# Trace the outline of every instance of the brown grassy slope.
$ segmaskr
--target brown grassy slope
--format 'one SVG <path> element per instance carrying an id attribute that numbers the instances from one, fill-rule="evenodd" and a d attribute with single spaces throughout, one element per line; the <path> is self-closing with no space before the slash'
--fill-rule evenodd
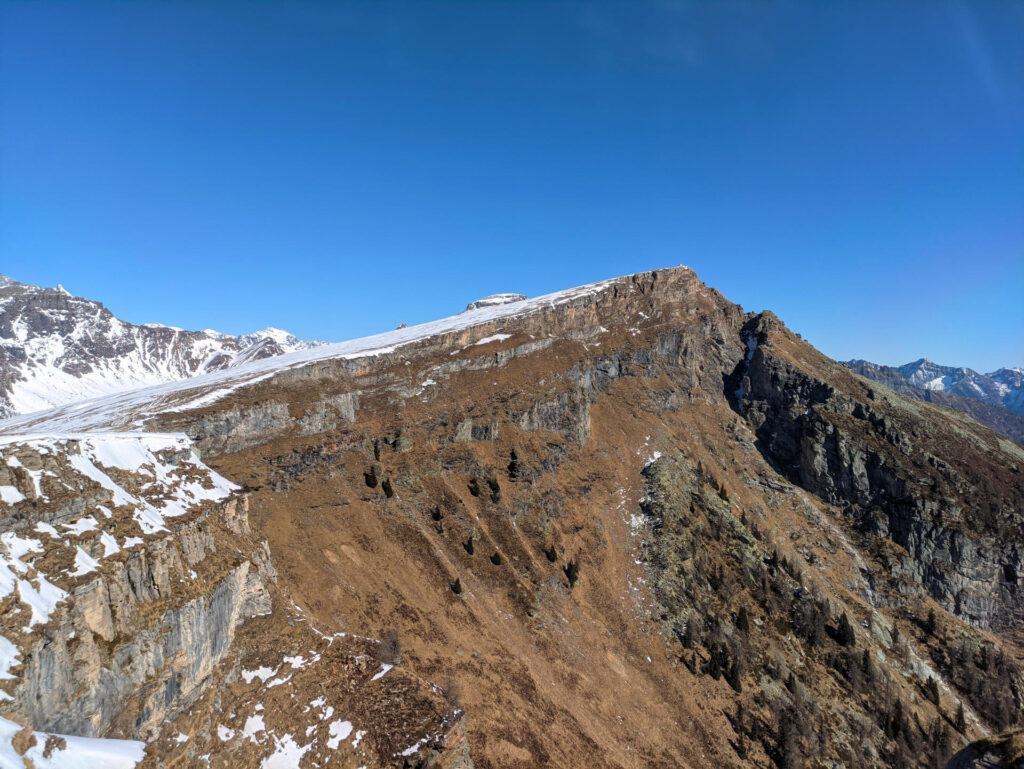
<path id="1" fill-rule="evenodd" d="M 957 644 L 1001 641 L 971 628 L 933 602 L 911 567 L 915 557 L 888 533 L 864 528 L 858 515 L 924 514 L 910 505 L 922 489 L 955 476 L 927 460 L 929 454 L 956 471 L 956 515 L 977 532 L 1000 518 L 987 508 L 1014 499 L 1017 461 L 991 433 L 968 422 L 945 425 L 939 408 L 868 393 L 866 384 L 779 328 L 760 345 L 765 382 L 743 371 L 742 313 L 707 289 L 685 281 L 665 294 L 629 286 L 553 324 L 562 333 L 541 350 L 524 347 L 543 338 L 542 326 L 523 324 L 504 342 L 469 348 L 463 338 L 343 372 L 324 365 L 313 375 L 266 382 L 208 410 L 189 426 L 198 440 L 223 411 L 285 402 L 293 422 L 263 435 L 208 440 L 208 459 L 219 471 L 252 489 L 252 524 L 269 541 L 282 588 L 324 628 L 376 635 L 397 628 L 411 668 L 430 681 L 454 676 L 466 709 L 474 755 L 479 766 L 695 766 L 770 765 L 784 736 L 771 708 L 803 698 L 805 728 L 793 737 L 800 753 L 887 766 L 902 740 L 922 742 L 934 722 L 950 727 L 958 703 L 966 704 L 969 734 L 981 734 L 987 723 L 952 679 L 937 708 L 924 698 L 925 664 L 957 651 Z M 861 503 L 816 480 L 813 461 L 801 471 L 802 447 L 827 426 L 889 463 L 893 478 L 912 481 L 897 498 L 869 484 Z M 650 593 L 650 581 L 664 577 L 674 550 L 640 506 L 651 485 L 642 470 L 656 450 L 677 464 L 667 483 L 677 506 L 694 505 L 676 533 L 711 558 L 700 572 L 688 572 L 679 602 Z M 843 611 L 855 622 L 857 654 L 866 650 L 884 672 L 885 696 L 858 691 L 835 668 L 840 649 L 830 638 L 809 643 L 789 619 L 804 591 L 830 603 L 829 631 Z M 758 630 L 745 644 L 742 693 L 704 671 L 714 645 L 734 638 L 737 606 L 746 606 Z M 327 396 L 360 390 L 355 419 L 302 429 Z M 827 397 L 771 401 L 771 375 L 788 367 Z M 740 702 L 759 724 L 741 755 L 731 720 Z M 735 377 L 747 374 L 755 407 L 740 418 L 729 404 Z M 705 625 L 690 649 L 674 636 L 679 618 L 699 613 Z M 911 726 L 893 738 L 883 723 L 898 700 Z M 779 561 L 763 567 L 773 589 L 761 596 L 758 567 L 775 553 Z M 937 612 L 939 628 L 925 635 L 919 627 L 929 608 Z M 742 517 L 748 524 L 710 540 L 707 533 Z M 801 695 L 783 692 L 789 672 L 796 672 Z M 711 479 L 725 510 L 700 491 Z M 877 423 L 853 410 L 861 402 L 871 402 Z M 580 580 L 570 589 L 566 569 L 578 563 Z M 792 444 L 769 445 L 776 426 Z M 986 504 L 985 518 L 975 527 L 971 512 Z M 724 585 L 707 583 L 709 570 L 722 573 Z M 820 477 L 844 472 L 827 464 Z M 798 422 L 809 407 L 815 420 Z"/>

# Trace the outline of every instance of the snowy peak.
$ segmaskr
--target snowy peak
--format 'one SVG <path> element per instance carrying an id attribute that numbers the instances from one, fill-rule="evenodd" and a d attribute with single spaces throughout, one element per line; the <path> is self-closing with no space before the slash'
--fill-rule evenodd
<path id="1" fill-rule="evenodd" d="M 205 331 L 191 331 L 156 323 L 137 325 L 117 319 L 102 303 L 74 296 L 62 287 L 43 288 L 0 276 L 0 417 L 31 412 L 146 385 L 161 384 L 229 368 L 239 364 L 296 351 L 323 344 L 303 341 L 288 332 L 272 328 L 238 337 Z"/>
<path id="2" fill-rule="evenodd" d="M 1003 368 L 985 375 L 996 382 L 1011 387 L 1021 388 L 1024 383 L 1024 368 L 1015 367 L 1011 368 Z"/>
<path id="3" fill-rule="evenodd" d="M 289 353 L 325 345 L 327 342 L 317 341 L 306 341 L 299 338 L 287 331 L 272 327 L 268 327 L 260 331 L 237 337 L 237 341 L 245 348 L 256 345 L 276 344 L 284 353 Z"/>
<path id="4" fill-rule="evenodd" d="M 926 391 L 948 393 L 1006 409 L 1017 414 L 1024 414 L 1024 369 L 1016 367 L 999 369 L 985 375 L 965 367 L 943 366 L 923 358 L 901 366 L 892 368 L 860 360 L 848 361 L 847 365 L 863 375 L 890 384 L 904 384 Z"/>
<path id="5" fill-rule="evenodd" d="M 938 365 L 927 359 L 923 358 L 916 361 L 897 368 L 896 370 L 915 386 L 930 390 L 939 390 L 946 391 L 965 378 L 968 372 L 966 368 L 957 368 Z"/>

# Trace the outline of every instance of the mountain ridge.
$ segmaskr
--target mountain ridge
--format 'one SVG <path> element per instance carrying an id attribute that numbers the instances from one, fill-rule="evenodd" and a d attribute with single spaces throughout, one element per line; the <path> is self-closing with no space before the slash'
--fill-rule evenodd
<path id="1" fill-rule="evenodd" d="M 952 408 L 967 414 L 1024 445 L 1024 369 L 1017 367 L 1004 367 L 987 374 L 980 374 L 966 367 L 953 367 L 937 365 L 925 357 L 899 367 L 891 367 L 860 359 L 848 360 L 843 364 L 860 375 L 883 384 L 905 395 Z"/>
<path id="2" fill-rule="evenodd" d="M 255 360 L 323 344 L 301 340 L 275 328 L 236 337 L 211 331 L 190 331 L 155 323 L 136 325 L 118 319 L 100 302 L 73 296 L 62 287 L 44 288 L 0 277 L 0 417 L 32 412 L 142 385 L 173 381 Z"/>
<path id="3" fill-rule="evenodd" d="M 21 655 L 2 688 L 0 719 L 47 687 L 46 655 L 69 650 L 60 670 L 81 668 L 99 694 L 129 678 L 139 695 L 109 702 L 94 736 L 145 741 L 144 767 L 253 765 L 288 752 L 296 766 L 389 767 L 795 767 L 820 761 L 862 767 L 938 767 L 967 743 L 1019 725 L 1024 688 L 1020 634 L 1024 619 L 1024 450 L 965 415 L 873 383 L 816 351 L 769 312 L 748 314 L 682 267 L 639 273 L 538 298 L 489 306 L 417 326 L 0 422 L 0 550 L 17 582 L 48 576 L 67 596 L 55 609 L 64 625 L 38 623 L 23 633 L 27 609 L 13 592 L 1 615 Z M 121 595 L 124 567 L 134 591 L 126 603 L 176 644 L 187 616 L 205 612 L 226 643 L 211 654 L 166 655 L 127 671 L 118 661 L 140 654 L 136 621 Z M 136 531 L 154 508 L 219 483 L 229 496 L 169 517 L 163 531 Z M 31 726 L 40 732 L 81 726 L 81 700 L 70 697 L 64 711 Z M 141 460 L 117 442 L 154 442 Z M 126 553 L 108 552 L 109 534 Z"/>

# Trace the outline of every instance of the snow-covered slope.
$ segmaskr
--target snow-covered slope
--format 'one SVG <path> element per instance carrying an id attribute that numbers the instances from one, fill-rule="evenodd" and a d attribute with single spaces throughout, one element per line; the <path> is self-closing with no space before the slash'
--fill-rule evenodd
<path id="1" fill-rule="evenodd" d="M 472 332 L 477 327 L 489 327 L 496 322 L 525 316 L 565 303 L 588 297 L 598 300 L 607 289 L 623 279 L 612 279 L 533 298 L 486 305 L 438 320 L 349 341 L 312 347 L 283 355 L 240 363 L 187 379 L 86 400 L 41 412 L 0 420 L 0 435 L 27 431 L 64 434 L 97 430 L 141 428 L 146 418 L 160 412 L 181 411 L 210 405 L 241 387 L 252 385 L 285 370 L 328 359 L 352 359 L 382 355 L 433 336 L 452 333 Z M 466 342 L 472 344 L 480 340 L 475 338 Z M 482 338 L 487 334 L 481 331 L 477 336 Z"/>
<path id="2" fill-rule="evenodd" d="M 23 605 L 25 622 L 19 633 L 30 634 L 35 624 L 45 625 L 58 603 L 66 598 L 73 580 L 96 569 L 103 558 L 142 545 L 148 535 L 168 531 L 168 519 L 182 516 L 194 506 L 224 500 L 237 487 L 204 466 L 193 454 L 186 435 L 107 433 L 93 436 L 6 436 L 0 440 L 1 511 L 8 515 L 12 506 L 28 500 L 37 511 L 42 503 L 50 503 L 55 488 L 65 495 L 70 487 L 67 478 L 73 476 L 83 483 L 93 482 L 112 493 L 110 508 L 100 505 L 85 515 L 60 519 L 61 530 L 41 521 L 29 532 L 6 531 L 0 537 L 0 600 L 16 593 Z M 21 638 L 0 635 L 0 680 L 11 677 L 6 673 L 15 660 L 1 651 L 21 644 Z M 145 478 L 140 492 L 131 493 L 108 474 L 111 467 L 121 474 L 131 474 Z M 30 454 L 33 460 L 20 458 L 19 452 Z M 0 687 L 0 700 L 8 697 Z M 64 480 L 58 470 L 67 469 Z M 52 568 L 43 565 L 42 555 Z"/>
<path id="3" fill-rule="evenodd" d="M 145 745 L 141 741 L 110 739 L 103 739 L 44 733 L 25 729 L 10 720 L 0 717 L 0 769 L 24 769 L 30 765 L 38 769 L 133 769 L 144 757 Z M 20 754 L 16 746 L 20 731 L 25 734 L 25 746 Z"/>
<path id="4" fill-rule="evenodd" d="M 177 565 L 196 585 L 160 573 L 153 553 L 169 551 L 169 543 L 196 535 L 185 524 L 198 520 L 207 526 L 210 511 L 227 500 L 238 488 L 202 464 L 192 452 L 188 438 L 178 435 L 110 433 L 96 436 L 9 436 L 0 440 L 0 599 L 5 607 L 0 620 L 0 698 L 6 718 L 0 718 L 0 768 L 30 766 L 60 769 L 129 769 L 143 758 L 144 744 L 134 740 L 92 739 L 105 728 L 101 711 L 110 704 L 102 686 L 130 689 L 128 678 L 161 663 L 140 640 L 141 653 L 122 642 L 116 662 L 98 662 L 80 619 L 108 641 L 115 641 L 116 629 L 144 627 L 127 591 L 118 595 L 114 612 L 92 598 L 116 594 L 118 576 L 130 563 L 149 562 L 155 590 L 166 603 L 172 584 L 183 594 L 211 576 L 199 566 Z M 44 652 L 75 640 L 84 645 L 76 655 Z M 41 729 L 34 733 L 11 720 L 16 712 Z M 78 736 L 48 734 L 57 723 Z M 63 722 L 52 706 L 56 699 L 68 710 Z M 166 633 L 164 654 L 178 653 Z M 213 550 L 205 544 L 197 550 L 196 561 Z"/>
<path id="5" fill-rule="evenodd" d="M 1004 407 L 1019 414 L 1024 414 L 1024 368 L 1014 367 L 1012 368 L 1003 368 L 986 375 L 994 384 L 1000 395 Z"/>
<path id="6" fill-rule="evenodd" d="M 256 360 L 314 347 L 323 343 L 303 341 L 284 331 L 272 328 L 238 337 L 207 331 L 194 332 L 157 324 L 136 325 L 119 320 L 100 303 L 73 296 L 61 287 L 46 288 L 20 283 L 0 275 L 0 417 L 26 413 L 133 388 L 174 381 Z"/>

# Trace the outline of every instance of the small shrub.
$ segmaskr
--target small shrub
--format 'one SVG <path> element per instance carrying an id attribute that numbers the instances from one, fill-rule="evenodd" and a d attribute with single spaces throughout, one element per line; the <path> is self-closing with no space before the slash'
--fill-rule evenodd
<path id="1" fill-rule="evenodd" d="M 521 469 L 518 456 L 514 448 L 510 453 L 510 461 L 507 467 L 507 473 L 510 480 L 515 481 L 520 477 Z"/>
<path id="2" fill-rule="evenodd" d="M 940 693 L 938 685 L 935 679 L 931 676 L 929 676 L 924 687 L 926 698 L 935 705 L 938 706 L 940 698 Z"/>
<path id="3" fill-rule="evenodd" d="M 698 621 L 696 617 L 691 617 L 687 622 L 683 631 L 678 637 L 685 648 L 691 649 L 699 643 L 700 639 L 701 628 L 698 625 Z"/>
<path id="4" fill-rule="evenodd" d="M 468 540 L 463 543 L 463 547 L 469 555 L 473 555 L 475 549 L 473 540 L 471 536 Z"/>
<path id="5" fill-rule="evenodd" d="M 718 680 L 722 676 L 723 670 L 723 663 L 727 664 L 728 661 L 722 648 L 717 644 L 712 644 L 709 650 L 710 657 L 705 667 L 707 674 L 711 676 L 714 680 Z"/>
<path id="6" fill-rule="evenodd" d="M 745 635 L 749 634 L 750 626 L 748 615 L 745 607 L 741 607 L 736 620 L 736 627 L 738 631 Z"/>
<path id="7" fill-rule="evenodd" d="M 368 471 L 364 472 L 364 480 L 367 487 L 372 488 L 376 488 L 378 484 L 378 480 L 375 467 L 371 467 Z"/>
<path id="8" fill-rule="evenodd" d="M 855 642 L 855 632 L 845 612 L 840 617 L 837 628 L 836 635 L 836 642 L 843 646 L 852 646 Z"/>
<path id="9" fill-rule="evenodd" d="M 557 553 L 554 545 L 552 545 L 545 549 L 544 553 L 548 561 L 552 563 L 556 562 L 557 558 Z"/>
<path id="10" fill-rule="evenodd" d="M 876 675 L 875 667 L 868 649 L 864 649 L 861 661 L 861 667 L 864 677 L 869 684 L 874 682 Z"/>
<path id="11" fill-rule="evenodd" d="M 742 677 L 744 672 L 742 663 L 738 658 L 734 658 L 725 672 L 725 678 L 732 688 L 738 693 L 742 692 Z"/>
<path id="12" fill-rule="evenodd" d="M 386 498 L 392 498 L 394 495 L 394 490 L 390 478 L 388 478 L 383 481 L 381 485 L 382 489 L 385 494 Z"/>
<path id="13" fill-rule="evenodd" d="M 569 583 L 570 588 L 573 588 L 578 581 L 579 575 L 579 567 L 578 563 L 575 559 L 567 563 L 563 569 Z"/>
<path id="14" fill-rule="evenodd" d="M 503 563 L 503 559 L 500 553 L 496 552 L 490 557 L 491 563 L 497 566 L 501 565 Z"/>
<path id="15" fill-rule="evenodd" d="M 462 593 L 462 587 L 460 578 L 456 578 L 456 580 L 450 584 L 452 592 L 457 595 Z"/>
<path id="16" fill-rule="evenodd" d="M 479 497 L 481 490 L 477 478 L 473 477 L 470 481 L 468 485 L 468 489 L 473 497 Z"/>
<path id="17" fill-rule="evenodd" d="M 489 488 L 491 502 L 496 504 L 501 501 L 501 491 L 499 483 L 495 478 L 492 477 L 487 479 L 487 483 Z"/>

